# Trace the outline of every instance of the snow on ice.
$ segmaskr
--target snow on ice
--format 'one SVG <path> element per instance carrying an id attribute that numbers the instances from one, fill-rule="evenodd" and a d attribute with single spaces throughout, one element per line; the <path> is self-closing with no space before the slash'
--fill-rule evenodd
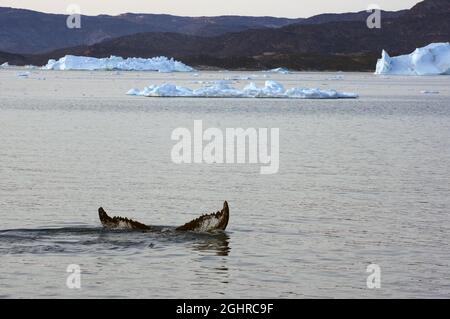
<path id="1" fill-rule="evenodd" d="M 450 75 L 450 43 L 433 43 L 422 48 L 418 48 L 412 53 L 407 55 L 403 55 L 395 57 L 390 57 L 388 53 L 383 50 L 381 59 L 377 62 L 375 74 L 409 75 Z"/>
<path id="2" fill-rule="evenodd" d="M 241 90 L 233 87 L 227 82 L 223 81 L 218 81 L 212 85 L 203 86 L 197 89 L 192 89 L 172 84 L 152 85 L 141 90 L 136 89 L 132 89 L 127 92 L 128 95 L 144 96 L 149 97 L 203 97 L 226 98 L 273 98 L 296 99 L 328 99 L 351 98 L 356 98 L 359 96 L 355 93 L 339 92 L 332 90 L 325 90 L 314 88 L 293 88 L 286 90 L 281 83 L 274 81 L 266 81 L 264 87 L 258 87 L 255 83 L 251 83 Z"/>
<path id="3" fill-rule="evenodd" d="M 147 71 L 170 72 L 192 72 L 194 69 L 178 61 L 164 57 L 156 57 L 147 59 L 143 58 L 130 58 L 124 59 L 121 57 L 112 56 L 108 58 L 98 58 L 78 56 L 67 55 L 57 60 L 50 59 L 43 69 L 51 70 L 87 70 L 91 71 L 98 70 L 113 70 L 136 71 Z"/>

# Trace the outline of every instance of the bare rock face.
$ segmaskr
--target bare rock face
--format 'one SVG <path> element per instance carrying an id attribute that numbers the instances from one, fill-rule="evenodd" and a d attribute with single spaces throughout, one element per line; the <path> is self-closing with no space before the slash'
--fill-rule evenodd
<path id="1" fill-rule="evenodd" d="M 410 15 L 415 16 L 426 16 L 430 14 L 439 14 L 450 13 L 450 1 L 446 0 L 428 0 L 417 3 L 411 10 Z"/>
<path id="2" fill-rule="evenodd" d="M 253 28 L 278 28 L 299 21 L 295 19 L 264 17 L 247 17 L 233 16 L 196 18 L 175 16 L 159 14 L 124 14 L 116 16 L 101 15 L 97 16 L 81 16 L 81 29 L 69 29 L 66 25 L 67 15 L 61 14 L 49 14 L 28 10 L 0 7 L 0 51 L 27 54 L 33 54 L 49 52 L 57 49 L 85 45 L 91 45 L 109 39 L 145 32 L 169 32 L 193 35 L 214 36 L 229 32 L 237 32 Z"/>

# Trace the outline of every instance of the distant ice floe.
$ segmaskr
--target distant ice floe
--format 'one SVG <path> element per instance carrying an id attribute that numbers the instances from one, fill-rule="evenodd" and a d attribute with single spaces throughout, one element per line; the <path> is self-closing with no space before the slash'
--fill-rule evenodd
<path id="1" fill-rule="evenodd" d="M 0 65 L 0 68 L 6 68 L 10 66 L 8 62 L 4 62 L 4 63 Z"/>
<path id="2" fill-rule="evenodd" d="M 66 55 L 57 61 L 52 59 L 48 61 L 47 65 L 43 66 L 43 69 L 52 70 L 87 70 L 91 71 L 98 70 L 112 70 L 135 71 L 147 71 L 170 72 L 190 72 L 195 70 L 181 62 L 161 56 L 147 59 L 143 58 L 130 58 L 124 59 L 121 57 L 112 56 L 108 58 L 98 58 L 79 56 Z"/>
<path id="3" fill-rule="evenodd" d="M 265 71 L 263 72 L 270 73 L 287 74 L 289 74 L 291 73 L 288 69 L 280 67 L 281 68 L 277 68 Z"/>
<path id="4" fill-rule="evenodd" d="M 29 77 L 31 73 L 29 72 L 19 72 L 15 75 L 17 75 L 17 77 L 22 78 L 27 78 Z"/>
<path id="5" fill-rule="evenodd" d="M 429 90 L 424 90 L 420 92 L 423 94 L 440 94 L 440 93 L 439 91 Z"/>
<path id="6" fill-rule="evenodd" d="M 336 76 L 331 76 L 325 79 L 330 81 L 343 80 L 344 78 L 344 76 L 342 75 L 334 75 Z"/>
<path id="7" fill-rule="evenodd" d="M 224 78 L 225 81 L 239 81 L 252 80 L 257 77 L 254 75 L 248 76 L 250 75 L 237 75 L 233 76 Z"/>
<path id="8" fill-rule="evenodd" d="M 227 82 L 219 81 L 214 84 L 206 86 L 196 89 L 192 89 L 171 84 L 152 85 L 141 90 L 136 89 L 132 89 L 127 92 L 127 95 L 154 97 L 177 97 L 232 98 L 272 98 L 295 99 L 328 99 L 351 98 L 356 98 L 359 96 L 355 93 L 339 92 L 332 90 L 323 90 L 315 88 L 293 88 L 286 90 L 281 83 L 274 81 L 266 81 L 264 87 L 257 87 L 255 83 L 251 83 L 241 90 L 230 86 Z"/>
<path id="9" fill-rule="evenodd" d="M 395 57 L 390 57 L 386 51 L 382 50 L 382 58 L 377 61 L 375 74 L 409 75 L 450 75 L 450 43 L 432 43 L 431 45 L 416 49 L 412 54 Z"/>

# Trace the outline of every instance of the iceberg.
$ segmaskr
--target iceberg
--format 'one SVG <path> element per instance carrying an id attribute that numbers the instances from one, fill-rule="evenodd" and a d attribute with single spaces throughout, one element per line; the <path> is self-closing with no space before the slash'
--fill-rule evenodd
<path id="1" fill-rule="evenodd" d="M 266 71 L 264 72 L 271 73 L 288 74 L 292 73 L 288 70 L 288 69 L 280 67 L 278 68 L 277 68 Z"/>
<path id="2" fill-rule="evenodd" d="M 281 83 L 274 81 L 266 81 L 264 87 L 259 87 L 253 82 L 249 84 L 241 90 L 233 87 L 226 81 L 218 81 L 211 85 L 204 86 L 197 89 L 192 89 L 172 84 L 152 85 L 141 90 L 136 89 L 132 89 L 127 92 L 126 95 L 153 97 L 193 97 L 216 98 L 271 98 L 294 99 L 328 99 L 351 98 L 358 98 L 358 94 L 345 92 L 338 92 L 334 90 L 323 90 L 315 88 L 293 88 L 286 90 Z"/>
<path id="3" fill-rule="evenodd" d="M 6 68 L 10 66 L 8 62 L 4 62 L 4 63 L 0 65 L 0 68 Z"/>
<path id="4" fill-rule="evenodd" d="M 193 68 L 171 58 L 171 59 L 162 56 L 147 59 L 145 58 L 129 58 L 125 59 L 121 57 L 111 56 L 108 58 L 98 58 L 79 56 L 67 55 L 58 60 L 50 59 L 46 65 L 41 68 L 48 70 L 87 70 L 91 71 L 98 70 L 112 70 L 135 71 L 147 71 L 170 72 L 190 72 L 194 70 Z"/>
<path id="5" fill-rule="evenodd" d="M 412 53 L 407 55 L 403 55 L 395 57 L 390 57 L 386 51 L 382 50 L 382 57 L 377 62 L 375 74 L 409 75 L 450 75 L 450 43 L 433 43 L 422 48 L 418 48 Z"/>

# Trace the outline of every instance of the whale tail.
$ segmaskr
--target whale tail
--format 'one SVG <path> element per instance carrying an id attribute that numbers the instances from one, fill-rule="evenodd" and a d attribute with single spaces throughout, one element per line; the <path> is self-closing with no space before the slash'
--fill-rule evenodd
<path id="1" fill-rule="evenodd" d="M 202 216 L 187 223 L 177 228 L 176 230 L 181 231 L 209 232 L 218 231 L 224 231 L 228 225 L 229 219 L 229 209 L 227 201 L 225 201 L 222 210 L 212 214 L 202 215 Z"/>
<path id="2" fill-rule="evenodd" d="M 127 218 L 119 217 L 110 217 L 101 206 L 98 210 L 99 216 L 99 218 L 103 226 L 104 227 L 110 229 L 119 229 L 142 230 L 149 230 L 152 228 L 151 227 L 133 220 Z"/>
<path id="3" fill-rule="evenodd" d="M 229 209 L 228 204 L 225 200 L 222 210 L 212 214 L 206 214 L 183 225 L 175 229 L 178 231 L 211 232 L 218 231 L 224 231 L 228 225 L 229 219 Z M 118 229 L 141 230 L 151 230 L 151 226 L 146 225 L 130 219 L 121 217 L 110 217 L 101 206 L 98 210 L 100 220 L 103 226 L 108 229 Z"/>

